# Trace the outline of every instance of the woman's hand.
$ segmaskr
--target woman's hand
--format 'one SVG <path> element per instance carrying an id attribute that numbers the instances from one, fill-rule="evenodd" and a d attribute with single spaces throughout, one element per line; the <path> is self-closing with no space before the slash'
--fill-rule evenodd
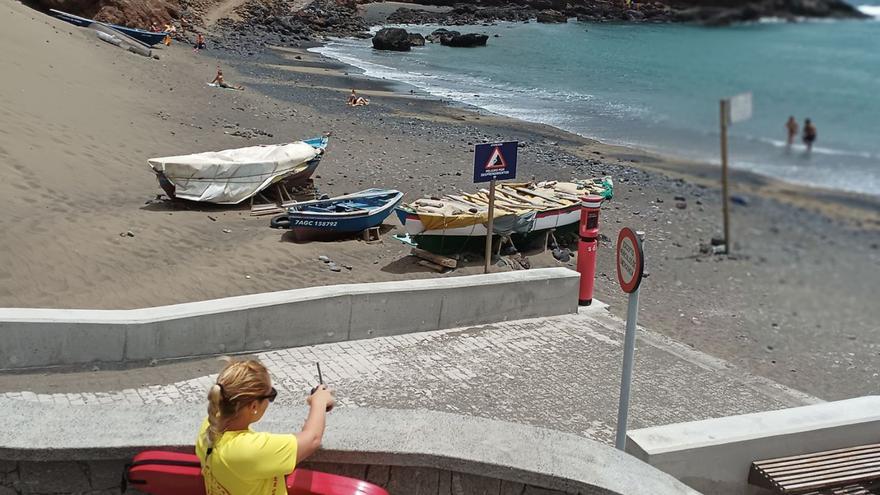
<path id="1" fill-rule="evenodd" d="M 325 385 L 318 385 L 307 399 L 307 404 L 312 407 L 316 407 L 320 409 L 322 404 L 324 405 L 323 409 L 328 412 L 335 406 L 334 391 Z"/>

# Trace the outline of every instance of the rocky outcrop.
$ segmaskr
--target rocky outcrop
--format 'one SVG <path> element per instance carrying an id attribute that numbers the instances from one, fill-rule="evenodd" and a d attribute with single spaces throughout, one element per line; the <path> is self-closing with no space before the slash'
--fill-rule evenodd
<path id="1" fill-rule="evenodd" d="M 421 34 L 417 33 L 408 33 L 410 45 L 416 47 L 425 46 L 426 42 L 425 38 Z"/>
<path id="2" fill-rule="evenodd" d="M 164 24 L 180 17 L 182 8 L 181 0 L 39 0 L 31 2 L 45 9 L 56 9 L 82 16 L 112 23 L 145 29 L 149 29 L 152 23 Z"/>
<path id="3" fill-rule="evenodd" d="M 569 17 L 576 17 L 583 22 L 690 22 L 714 26 L 751 21 L 764 17 L 777 17 L 794 19 L 799 17 L 820 18 L 863 18 L 868 17 L 844 0 L 754 0 L 750 2 L 739 0 L 694 0 L 634 1 L 629 4 L 621 0 L 480 0 L 465 4 L 441 0 L 412 0 L 413 8 L 402 8 L 390 16 L 388 22 L 417 24 L 432 23 L 450 25 L 476 24 L 498 21 L 523 21 L 534 17 L 540 22 L 564 22 Z M 448 12 L 429 12 L 416 8 L 419 3 L 438 5 L 442 4 L 455 6 Z"/>
<path id="4" fill-rule="evenodd" d="M 537 22 L 542 23 L 563 23 L 567 22 L 567 16 L 560 12 L 553 10 L 545 10 L 538 13 L 536 17 Z"/>
<path id="5" fill-rule="evenodd" d="M 462 34 L 457 31 L 451 31 L 444 28 L 441 28 L 434 31 L 426 37 L 426 40 L 432 43 L 436 43 L 438 42 L 442 44 L 446 43 L 450 40 L 455 36 Z"/>
<path id="6" fill-rule="evenodd" d="M 408 0 L 413 8 L 400 8 L 387 19 L 389 23 L 460 25 L 475 25 L 503 21 L 519 22 L 536 18 L 541 22 L 562 22 L 572 16 L 583 22 L 687 22 L 715 26 L 751 21 L 764 17 L 776 17 L 794 20 L 798 18 L 864 18 L 868 17 L 844 0 L 662 0 L 634 1 L 628 5 L 623 0 L 479 0 L 463 3 L 458 0 Z M 366 22 L 357 13 L 357 4 L 367 0 L 315 0 L 302 7 L 303 0 L 247 0 L 234 11 L 241 21 L 223 19 L 216 24 L 209 35 L 209 45 L 246 55 L 268 45 L 288 45 L 319 40 L 327 36 L 368 37 Z M 31 0 L 27 2 L 43 9 L 55 8 L 87 17 L 134 27 L 147 28 L 153 23 L 161 24 L 185 17 L 199 25 L 199 13 L 207 12 L 223 0 Z M 432 12 L 417 9 L 419 3 L 452 6 L 448 12 Z"/>
<path id="7" fill-rule="evenodd" d="M 452 47 L 470 47 L 485 46 L 488 39 L 488 35 L 473 33 L 469 33 L 467 34 L 460 34 L 449 37 L 441 37 L 441 44 Z"/>
<path id="8" fill-rule="evenodd" d="M 409 35 L 406 30 L 399 28 L 383 28 L 376 33 L 372 39 L 372 45 L 374 49 L 382 50 L 401 51 L 409 51 L 411 47 Z"/>
<path id="9" fill-rule="evenodd" d="M 242 55 L 249 55 L 257 52 L 268 46 L 298 46 L 328 36 L 369 37 L 366 22 L 356 13 L 355 4 L 333 0 L 315 0 L 303 8 L 299 8 L 300 2 L 296 0 L 249 0 L 235 10 L 241 21 L 223 19 L 216 24 L 208 36 L 210 46 Z"/>
<path id="10" fill-rule="evenodd" d="M 482 24 L 500 21 L 521 22 L 535 17 L 538 11 L 528 6 L 509 4 L 511 5 L 495 5 L 484 7 L 477 7 L 466 4 L 458 4 L 450 12 L 435 12 L 403 7 L 394 12 L 388 17 L 387 22 L 397 24 L 431 24 L 454 25 L 469 25 Z"/>

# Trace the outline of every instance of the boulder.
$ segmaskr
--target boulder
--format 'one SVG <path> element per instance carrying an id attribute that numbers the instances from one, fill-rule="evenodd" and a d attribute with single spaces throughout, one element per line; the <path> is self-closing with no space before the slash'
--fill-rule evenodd
<path id="1" fill-rule="evenodd" d="M 452 47 L 468 47 L 485 46 L 488 39 L 488 35 L 473 33 L 470 33 L 457 35 L 447 38 L 441 38 L 441 44 Z"/>
<path id="2" fill-rule="evenodd" d="M 562 10 L 566 8 L 568 2 L 565 0 L 529 0 L 527 3 L 532 7 L 539 10 Z"/>
<path id="3" fill-rule="evenodd" d="M 567 22 L 567 16 L 564 14 L 554 10 L 546 10 L 540 11 L 537 15 L 537 22 L 542 23 L 563 23 Z"/>
<path id="4" fill-rule="evenodd" d="M 425 46 L 426 42 L 424 37 L 418 33 L 409 33 L 409 41 L 411 46 Z"/>
<path id="5" fill-rule="evenodd" d="M 716 14 L 701 20 L 701 24 L 708 26 L 726 26 L 734 23 L 745 22 L 751 22 L 758 21 L 761 16 L 761 12 L 750 6 L 746 6 L 742 8 L 726 9 Z"/>
<path id="6" fill-rule="evenodd" d="M 426 37 L 426 40 L 432 43 L 440 42 L 442 43 L 444 39 L 450 39 L 461 34 L 457 31 L 453 31 L 441 28 L 434 31 Z"/>
<path id="7" fill-rule="evenodd" d="M 382 50 L 401 51 L 409 51 L 411 48 L 409 34 L 406 30 L 399 28 L 383 28 L 376 33 L 372 39 L 372 44 L 374 49 Z"/>

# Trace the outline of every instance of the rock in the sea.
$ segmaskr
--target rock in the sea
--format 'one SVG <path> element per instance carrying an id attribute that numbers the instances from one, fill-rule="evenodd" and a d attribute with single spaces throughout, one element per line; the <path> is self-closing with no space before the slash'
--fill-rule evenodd
<path id="1" fill-rule="evenodd" d="M 417 33 L 409 33 L 409 41 L 411 46 L 425 46 L 426 42 L 425 38 L 421 34 Z"/>
<path id="2" fill-rule="evenodd" d="M 564 14 L 554 10 L 545 10 L 537 13 L 537 22 L 542 23 L 563 23 L 567 22 L 567 16 Z"/>
<path id="3" fill-rule="evenodd" d="M 434 31 L 426 37 L 426 40 L 432 43 L 436 43 L 438 42 L 443 43 L 444 39 L 448 41 L 453 37 L 461 34 L 457 31 L 448 30 L 444 28 L 441 28 Z"/>
<path id="4" fill-rule="evenodd" d="M 488 39 L 488 35 L 473 33 L 467 33 L 469 34 L 456 35 L 451 37 L 441 38 L 441 44 L 452 47 L 468 47 L 485 46 Z"/>
<path id="5" fill-rule="evenodd" d="M 406 30 L 399 28 L 383 28 L 376 33 L 372 39 L 372 44 L 374 49 L 382 50 L 403 51 L 409 51 L 411 47 L 409 35 Z"/>

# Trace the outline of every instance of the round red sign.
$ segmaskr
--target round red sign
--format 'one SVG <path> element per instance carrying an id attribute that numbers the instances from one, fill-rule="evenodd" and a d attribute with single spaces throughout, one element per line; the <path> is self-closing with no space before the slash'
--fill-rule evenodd
<path id="1" fill-rule="evenodd" d="M 644 259 L 641 242 L 635 232 L 628 228 L 623 228 L 619 234 L 617 244 L 617 275 L 619 283 L 623 291 L 627 293 L 631 293 L 638 289 L 643 275 L 644 265 Z"/>

